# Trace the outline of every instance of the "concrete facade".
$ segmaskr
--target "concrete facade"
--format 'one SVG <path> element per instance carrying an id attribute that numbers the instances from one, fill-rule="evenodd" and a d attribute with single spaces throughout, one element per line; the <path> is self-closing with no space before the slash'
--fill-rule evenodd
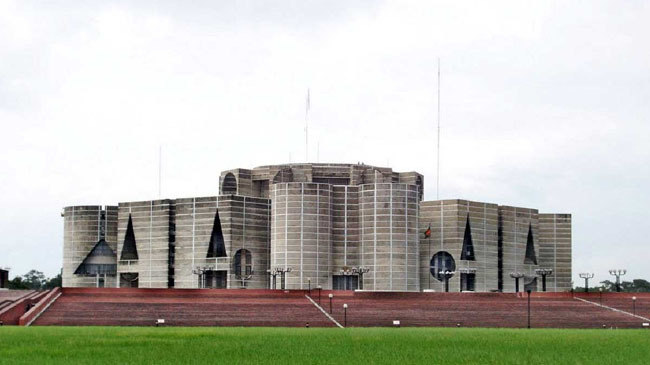
<path id="1" fill-rule="evenodd" d="M 547 291 L 569 291 L 571 278 L 571 216 L 567 214 L 540 214 L 538 210 L 462 200 L 423 201 L 423 176 L 415 172 L 395 172 L 389 168 L 357 164 L 286 164 L 224 171 L 219 175 L 219 196 L 118 203 L 118 207 L 84 206 L 64 208 L 64 286 L 96 286 L 101 285 L 118 287 L 133 286 L 148 288 L 270 288 L 303 289 L 321 287 L 325 289 L 387 291 L 515 291 L 515 276 L 519 276 L 519 290 L 541 290 L 540 268 L 553 270 L 546 279 Z"/>

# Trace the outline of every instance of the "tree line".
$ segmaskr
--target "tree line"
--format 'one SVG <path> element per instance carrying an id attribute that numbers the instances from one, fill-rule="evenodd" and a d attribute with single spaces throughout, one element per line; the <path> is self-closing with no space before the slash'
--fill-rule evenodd
<path id="1" fill-rule="evenodd" d="M 650 284 L 647 280 L 641 279 L 635 279 L 631 281 L 622 281 L 620 284 L 621 292 L 650 292 Z M 605 292 L 616 292 L 616 283 L 609 280 L 605 280 L 600 282 L 601 286 L 589 287 L 588 291 L 593 292 L 598 292 L 601 288 Z M 584 291 L 584 287 L 577 286 L 574 290 L 577 291 Z"/>
<path id="2" fill-rule="evenodd" d="M 43 290 L 52 289 L 56 287 L 61 287 L 62 283 L 62 278 L 61 273 L 52 278 L 47 278 L 41 271 L 31 270 L 29 272 L 21 276 L 17 276 L 13 279 L 8 281 L 7 284 L 8 289 L 21 290 Z"/>

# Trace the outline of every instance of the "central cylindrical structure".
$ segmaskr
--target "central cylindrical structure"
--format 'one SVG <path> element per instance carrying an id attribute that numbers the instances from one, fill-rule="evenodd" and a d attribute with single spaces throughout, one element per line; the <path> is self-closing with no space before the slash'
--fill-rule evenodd
<path id="1" fill-rule="evenodd" d="M 331 288 L 330 277 L 331 245 L 331 185 L 314 183 L 292 182 L 290 183 L 276 183 L 271 186 L 272 209 L 271 236 L 271 271 L 278 267 L 286 269 L 291 268 L 291 272 L 286 274 L 285 289 L 304 289 L 308 288 L 310 280 L 313 285 Z"/>
<path id="2" fill-rule="evenodd" d="M 419 291 L 418 246 L 418 187 L 413 185 L 394 183 L 378 183 L 361 185 L 360 209 L 362 230 L 361 241 L 361 258 L 362 266 L 371 270 L 363 277 L 363 290 L 384 291 Z"/>

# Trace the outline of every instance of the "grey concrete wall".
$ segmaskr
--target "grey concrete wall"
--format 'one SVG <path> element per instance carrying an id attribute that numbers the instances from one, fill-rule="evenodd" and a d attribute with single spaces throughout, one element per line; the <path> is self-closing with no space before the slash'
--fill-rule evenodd
<path id="1" fill-rule="evenodd" d="M 361 240 L 361 265 L 370 269 L 363 279 L 363 290 L 412 291 L 419 290 L 418 247 L 418 191 L 417 186 L 404 184 L 365 184 L 360 186 Z"/>
<path id="2" fill-rule="evenodd" d="M 331 266 L 332 274 L 339 274 L 341 270 L 346 270 L 347 268 L 358 267 L 360 264 L 360 225 L 359 202 L 359 186 L 332 186 L 332 257 Z"/>
<path id="3" fill-rule="evenodd" d="M 330 275 L 331 269 L 331 185 L 325 184 L 303 183 L 279 183 L 271 186 L 272 207 L 271 262 L 271 269 L 278 267 L 291 267 L 293 271 L 287 275 L 285 289 L 306 289 L 311 282 L 312 287 L 321 286 L 326 289 L 332 288 Z M 280 288 L 280 279 L 278 278 L 276 287 Z"/>
<path id="4" fill-rule="evenodd" d="M 102 236 L 114 252 L 116 250 L 117 232 L 117 207 L 107 205 L 105 209 L 101 206 L 71 206 L 63 208 L 64 227 L 63 248 L 63 262 L 62 283 L 63 287 L 95 287 L 97 283 L 97 277 L 92 276 L 74 275 L 75 271 L 87 256 Z M 106 276 L 105 287 L 114 287 L 116 281 L 115 276 Z"/>
<path id="5" fill-rule="evenodd" d="M 509 275 L 514 272 L 519 272 L 525 274 L 528 278 L 537 277 L 535 271 L 540 265 L 524 264 L 529 227 L 532 228 L 535 252 L 539 261 L 539 215 L 536 209 L 506 206 L 499 206 L 499 216 L 502 234 L 503 260 L 503 292 L 515 292 L 515 280 Z M 524 291 L 524 282 L 530 279 L 519 279 L 520 291 Z M 538 279 L 538 287 L 541 291 L 541 279 Z"/>
<path id="6" fill-rule="evenodd" d="M 118 270 L 118 279 L 120 273 L 139 273 L 139 288 L 168 288 L 168 273 L 170 208 L 173 203 L 170 199 L 149 201 L 120 203 L 118 215 L 118 241 L 117 246 Z M 127 227 L 129 215 L 131 214 L 136 241 L 138 256 L 138 260 L 128 261 L 121 261 L 120 257 Z"/>
<path id="7" fill-rule="evenodd" d="M 572 252 L 571 243 L 572 237 L 571 218 L 571 214 L 544 214 L 540 213 L 539 218 L 540 236 L 539 240 L 540 248 L 540 259 L 539 266 L 545 268 L 549 268 L 553 270 L 553 274 L 547 277 L 547 291 L 554 291 L 558 292 L 571 290 L 572 270 Z"/>
<path id="8" fill-rule="evenodd" d="M 429 289 L 437 291 L 444 291 L 444 281 L 437 280 L 430 272 L 430 262 L 434 254 L 443 251 L 448 252 L 454 259 L 456 266 L 456 273 L 449 281 L 449 292 L 461 291 L 461 269 L 476 269 L 475 290 L 485 292 L 497 290 L 498 222 L 498 205 L 464 200 L 423 201 L 420 205 L 419 233 L 420 237 L 420 275 L 421 289 Z M 461 260 L 461 252 L 468 216 L 470 223 L 470 230 L 474 248 L 475 260 Z M 431 226 L 431 238 L 424 238 L 424 232 Z"/>

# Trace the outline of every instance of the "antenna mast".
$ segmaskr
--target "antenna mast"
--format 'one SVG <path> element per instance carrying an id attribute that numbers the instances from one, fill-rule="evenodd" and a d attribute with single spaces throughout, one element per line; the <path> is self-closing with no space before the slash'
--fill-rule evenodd
<path id="1" fill-rule="evenodd" d="M 161 199 L 161 180 L 162 162 L 162 147 L 163 146 L 159 145 L 159 184 L 159 199 Z"/>
<path id="2" fill-rule="evenodd" d="M 308 115 L 310 108 L 310 91 L 308 87 L 307 94 L 306 103 L 305 124 L 305 149 L 306 161 L 304 162 L 309 162 L 308 151 Z"/>
<path id="3" fill-rule="evenodd" d="M 439 193 L 440 171 L 440 58 L 438 58 L 438 66 L 437 79 L 438 83 L 437 88 L 437 162 L 436 183 L 436 200 L 439 200 Z"/>

